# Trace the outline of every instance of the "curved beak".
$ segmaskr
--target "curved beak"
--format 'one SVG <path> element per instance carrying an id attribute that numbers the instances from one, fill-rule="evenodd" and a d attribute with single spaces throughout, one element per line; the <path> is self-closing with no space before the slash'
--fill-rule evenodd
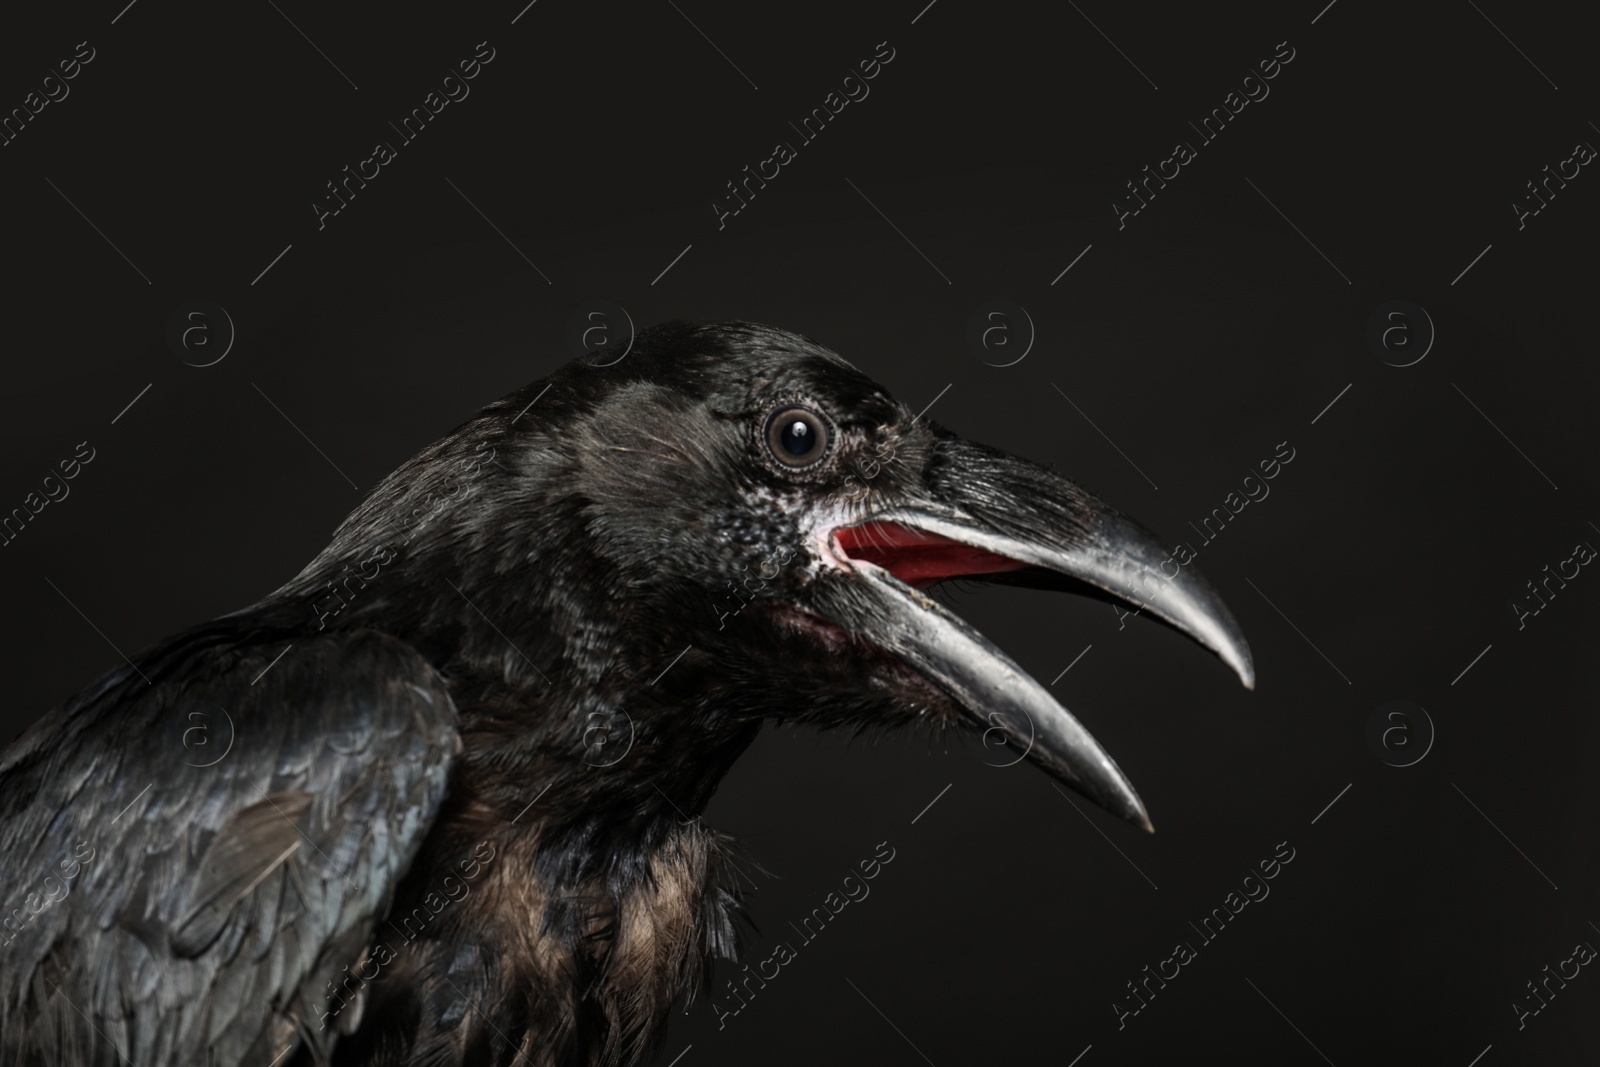
<path id="1" fill-rule="evenodd" d="M 925 467 L 921 485 L 859 523 L 833 530 L 830 541 L 837 560 L 852 571 L 853 581 L 828 584 L 818 605 L 831 622 L 893 654 L 951 696 L 978 725 L 1003 730 L 1033 761 L 1102 807 L 1150 831 L 1146 810 L 1126 776 L 1082 724 L 1026 672 L 974 628 L 920 591 L 940 580 L 958 577 L 1073 590 L 1120 601 L 1179 630 L 1220 657 L 1252 689 L 1255 675 L 1248 645 L 1226 605 L 1193 566 L 1181 564 L 1148 532 L 1068 480 L 1036 464 L 938 431 L 933 458 Z"/>

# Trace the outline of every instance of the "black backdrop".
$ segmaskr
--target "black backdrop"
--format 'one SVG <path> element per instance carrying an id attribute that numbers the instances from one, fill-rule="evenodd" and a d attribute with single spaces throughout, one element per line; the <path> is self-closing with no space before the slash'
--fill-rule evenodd
<path id="1" fill-rule="evenodd" d="M 672 318 L 749 318 L 813 335 L 957 432 L 1054 465 L 1173 540 L 1186 539 L 1250 636 L 1261 680 L 1253 695 L 1177 635 L 1095 603 L 1002 588 L 955 591 L 954 604 L 1083 718 L 1135 781 L 1160 832 L 1148 837 L 965 743 L 906 736 L 869 744 L 801 731 L 768 731 L 728 777 L 707 820 L 740 835 L 774 875 L 751 893 L 757 960 L 788 939 L 798 954 L 740 1013 L 721 1019 L 704 999 L 675 1019 L 658 1063 L 1143 1063 L 1192 1056 L 1250 1062 L 1570 1063 L 1594 1054 L 1599 986 L 1574 946 L 1600 943 L 1591 649 L 1599 587 L 1573 546 L 1600 543 L 1593 473 L 1592 240 L 1600 194 L 1574 145 L 1600 143 L 1590 44 L 1572 14 L 1483 1 L 1397 8 L 1351 0 L 1248 6 L 887 4 L 733 5 L 716 0 L 580 5 L 561 0 L 324 12 L 300 1 L 117 0 L 7 20 L 0 42 L 0 108 L 23 108 L 0 149 L 7 333 L 0 508 L 21 506 L 84 440 L 95 458 L 1 550 L 8 736 L 163 633 L 245 605 L 292 575 L 379 477 L 480 406 L 569 359 L 568 321 L 587 300 L 619 304 L 639 326 Z M 788 931 L 883 841 L 896 858 L 814 943 Z M 393 127 L 463 58 L 494 56 L 409 143 Z M 1295 458 L 1207 544 L 1195 528 L 1286 442 Z M 793 128 L 863 59 L 894 55 L 811 142 Z M 381 140 L 396 153 L 335 215 L 312 207 Z M 782 141 L 796 153 L 736 216 L 726 188 Z M 1294 857 L 1244 905 L 1245 875 L 1276 853 Z M 987 349 L 968 342 L 974 312 L 1007 306 Z M 1195 927 L 1230 901 L 1241 911 L 1212 942 Z M 1208 141 L 1200 120 L 1231 103 L 1239 111 Z M 1565 570 L 1541 611 L 1527 584 Z"/>

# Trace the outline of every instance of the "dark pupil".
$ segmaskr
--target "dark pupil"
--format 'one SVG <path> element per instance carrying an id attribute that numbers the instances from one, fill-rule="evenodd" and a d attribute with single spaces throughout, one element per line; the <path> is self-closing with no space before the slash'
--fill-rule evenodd
<path id="1" fill-rule="evenodd" d="M 811 426 L 803 420 L 795 419 L 782 431 L 781 440 L 786 451 L 795 456 L 802 456 L 808 453 L 813 447 L 815 435 Z"/>

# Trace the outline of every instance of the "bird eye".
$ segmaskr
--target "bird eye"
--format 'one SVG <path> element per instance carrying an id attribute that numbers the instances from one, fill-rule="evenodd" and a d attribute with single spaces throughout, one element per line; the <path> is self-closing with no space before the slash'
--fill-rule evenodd
<path id="1" fill-rule="evenodd" d="M 829 431 L 822 417 L 810 409 L 792 406 L 779 409 L 768 419 L 766 431 L 767 445 L 774 457 L 784 466 L 799 469 L 811 466 L 823 456 L 829 445 Z"/>

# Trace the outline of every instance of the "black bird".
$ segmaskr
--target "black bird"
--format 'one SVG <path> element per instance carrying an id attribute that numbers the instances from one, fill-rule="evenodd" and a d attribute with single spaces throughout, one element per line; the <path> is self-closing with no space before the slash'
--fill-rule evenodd
<path id="1" fill-rule="evenodd" d="M 0 1065 L 560 1065 L 637 1063 L 661 1036 L 669 1005 L 701 984 L 713 960 L 736 955 L 741 912 L 732 842 L 697 819 L 724 775 L 769 719 L 818 725 L 998 728 L 1052 775 L 1135 824 L 1150 826 L 1132 786 L 1086 730 L 1006 655 L 922 590 L 956 576 L 1090 592 L 1135 604 L 1211 649 L 1252 685 L 1250 653 L 1227 609 L 1193 568 L 1170 560 L 1152 536 L 1059 475 L 921 420 L 834 353 L 799 335 L 747 323 L 657 326 L 623 349 L 583 358 L 489 407 L 383 479 L 302 573 L 255 605 L 162 640 L 37 722 L 0 759 L 0 862 L 9 875 L 0 948 Z"/>

